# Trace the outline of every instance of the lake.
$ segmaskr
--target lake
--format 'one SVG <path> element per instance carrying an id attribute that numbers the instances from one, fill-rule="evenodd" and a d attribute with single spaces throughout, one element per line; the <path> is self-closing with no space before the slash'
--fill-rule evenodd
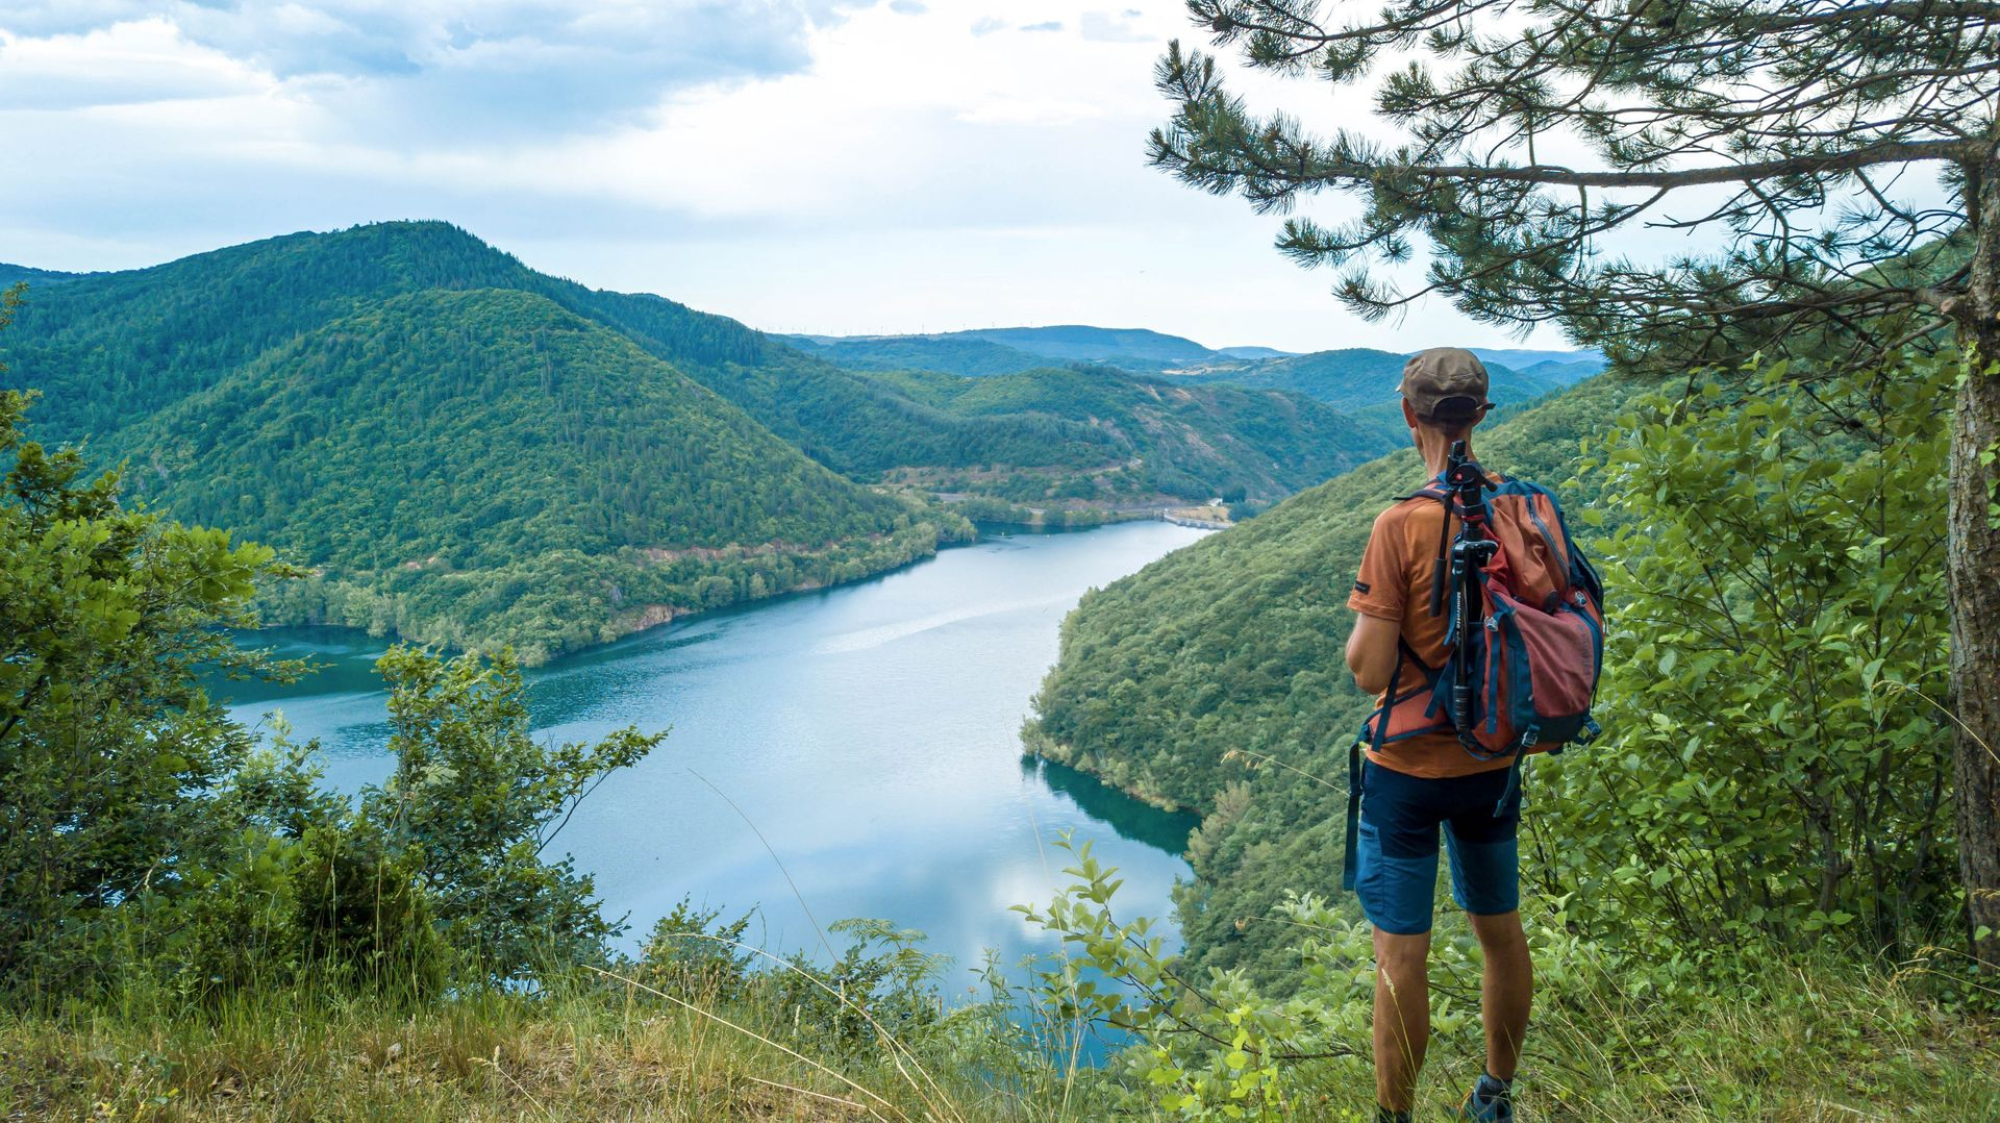
<path id="1" fill-rule="evenodd" d="M 1117 903 L 1120 916 L 1170 917 L 1169 888 L 1190 871 L 1180 855 L 1194 819 L 1160 812 L 1064 767 L 1023 760 L 1017 733 L 1040 681 L 1057 656 L 1059 623 L 1082 595 L 1202 536 L 1204 532 L 1154 521 L 1070 533 L 998 535 L 878 579 L 672 624 L 527 672 L 538 735 L 564 740 L 591 739 L 628 724 L 673 732 L 645 762 L 608 780 L 583 805 L 555 842 L 594 878 L 608 915 L 628 917 L 627 949 L 684 896 L 733 916 L 756 907 L 751 938 L 772 951 L 820 951 L 813 922 L 873 916 L 928 933 L 928 948 L 954 958 L 951 988 L 969 986 L 987 948 L 1005 965 L 1056 945 L 1009 910 L 1013 904 L 1044 904 L 1063 880 L 1055 838 L 1068 831 L 1126 878 Z M 292 628 L 256 633 L 251 642 L 326 665 L 315 677 L 295 685 L 221 683 L 238 721 L 280 710 L 299 739 L 319 739 L 328 783 L 346 792 L 388 776 L 386 697 L 370 666 L 385 644 L 347 629 Z"/>

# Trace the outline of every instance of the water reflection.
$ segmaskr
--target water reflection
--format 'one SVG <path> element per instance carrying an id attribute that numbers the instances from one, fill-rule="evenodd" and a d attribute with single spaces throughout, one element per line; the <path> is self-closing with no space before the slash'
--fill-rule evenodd
<path id="1" fill-rule="evenodd" d="M 736 915 L 757 907 L 769 949 L 815 950 L 818 923 L 849 916 L 881 917 L 928 933 L 930 946 L 970 972 L 990 947 L 1006 962 L 1055 946 L 1008 907 L 1045 902 L 1063 878 L 1050 844 L 1062 830 L 1091 841 L 1101 861 L 1121 868 L 1120 914 L 1166 917 L 1192 818 L 1150 808 L 1065 767 L 1021 761 L 1017 731 L 1041 677 L 1055 658 L 1058 622 L 1088 587 L 1102 586 L 1201 534 L 1160 523 L 1137 523 L 1086 532 L 998 537 L 865 584 L 806 594 L 673 625 L 539 668 L 527 676 L 538 733 L 562 739 L 592 739 L 626 724 L 674 730 L 656 754 L 606 784 L 582 807 L 556 844 L 594 875 L 608 915 L 629 917 L 628 947 L 683 896 Z M 281 656 L 309 656 L 324 666 L 311 680 L 287 688 L 246 682 L 217 685 L 241 721 L 280 709 L 301 737 L 321 740 L 330 784 L 348 792 L 388 775 L 386 700 L 370 666 L 386 645 L 351 631 L 307 627 L 258 634 Z"/>

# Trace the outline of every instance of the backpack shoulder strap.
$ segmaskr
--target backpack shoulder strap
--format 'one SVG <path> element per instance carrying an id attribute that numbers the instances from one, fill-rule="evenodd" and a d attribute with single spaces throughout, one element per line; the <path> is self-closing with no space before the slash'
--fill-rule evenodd
<path id="1" fill-rule="evenodd" d="M 1454 504 L 1450 492 L 1434 482 L 1434 484 L 1411 494 L 1403 499 L 1423 498 L 1436 501 L 1442 506 L 1444 514 L 1440 524 L 1439 543 L 1434 563 L 1431 587 L 1429 597 L 1429 615 L 1434 618 L 1439 617 L 1444 611 L 1446 590 L 1445 581 L 1450 543 L 1451 525 Z"/>

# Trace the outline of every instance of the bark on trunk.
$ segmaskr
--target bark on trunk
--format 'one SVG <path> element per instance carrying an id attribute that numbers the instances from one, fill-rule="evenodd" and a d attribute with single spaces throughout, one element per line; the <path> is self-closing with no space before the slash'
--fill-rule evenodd
<path id="1" fill-rule="evenodd" d="M 1973 938 L 1973 952 L 1990 967 L 2000 970 L 2000 534 L 1992 516 L 2000 465 L 1981 462 L 1988 450 L 2000 449 L 2000 377 L 1991 369 L 2000 362 L 2000 157 L 1969 171 L 1975 242 L 1968 315 L 1961 315 L 1962 338 L 1975 349 L 1975 364 L 1957 397 L 1951 450 L 1947 564 L 1953 619 L 1951 670 L 1959 725 L 1955 733 L 1956 828 L 1971 932 L 1990 930 L 1985 939 Z"/>

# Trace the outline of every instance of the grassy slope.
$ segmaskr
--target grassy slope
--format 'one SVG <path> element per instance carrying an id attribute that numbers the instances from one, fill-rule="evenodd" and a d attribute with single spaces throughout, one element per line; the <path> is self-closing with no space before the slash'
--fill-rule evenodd
<path id="1" fill-rule="evenodd" d="M 849 1061 L 808 1053 L 826 1072 L 748 1035 L 787 1040 L 788 1012 L 756 1006 L 720 1009 L 742 1032 L 639 992 L 563 994 L 543 998 L 479 997 L 412 1011 L 352 1000 L 320 1004 L 297 995 L 261 995 L 209 1011 L 185 1004 L 57 1015 L 0 1012 L 0 1115 L 10 1119 L 239 1120 L 843 1120 L 880 1119 L 958 1118 L 968 1123 L 1172 1117 L 1159 1112 L 1114 1113 L 1102 1075 L 1087 1070 L 1065 1081 L 1062 1067 L 1012 1052 L 990 1016 L 964 1014 L 927 1039 L 909 1041 L 903 1072 L 879 1052 Z M 1993 1022 L 1936 1012 L 1897 981 L 1834 977 L 1809 965 L 1775 965 L 1731 997 L 1687 1005 L 1621 995 L 1608 979 L 1575 1002 L 1539 1008 L 1518 1095 L 1533 1117 L 1557 1121 L 1899 1118 L 1982 1121 L 2000 1116 L 2000 1051 Z M 1314 1062 L 1303 1074 L 1309 1093 L 1280 1116 L 1300 1120 L 1341 1119 L 1372 1110 L 1372 1078 L 1359 1058 Z M 1476 1018 L 1434 1040 L 1419 1100 L 1420 1117 L 1446 1109 L 1477 1075 L 1482 1055 Z"/>
<path id="2" fill-rule="evenodd" d="M 1405 449 L 1296 496 L 1248 523 L 1176 552 L 1086 598 L 1064 624 L 1060 659 L 1045 682 L 1024 735 L 1031 750 L 1086 770 L 1156 803 L 1198 810 L 1208 818 L 1190 846 L 1197 880 L 1177 895 L 1192 958 L 1201 965 L 1253 967 L 1267 981 L 1282 977 L 1289 936 L 1276 925 L 1236 922 L 1266 915 L 1287 889 L 1326 893 L 1338 887 L 1346 749 L 1371 702 L 1355 690 L 1340 655 L 1352 620 L 1344 601 L 1374 518 L 1395 496 L 1422 484 L 1422 469 L 1413 452 Z M 1624 393 L 1622 385 L 1601 377 L 1479 435 L 1477 451 L 1490 468 L 1557 486 L 1572 509 L 1582 497 L 1559 486 L 1571 478 L 1578 436 L 1608 423 Z M 1267 757 L 1287 767 L 1252 768 Z"/>

